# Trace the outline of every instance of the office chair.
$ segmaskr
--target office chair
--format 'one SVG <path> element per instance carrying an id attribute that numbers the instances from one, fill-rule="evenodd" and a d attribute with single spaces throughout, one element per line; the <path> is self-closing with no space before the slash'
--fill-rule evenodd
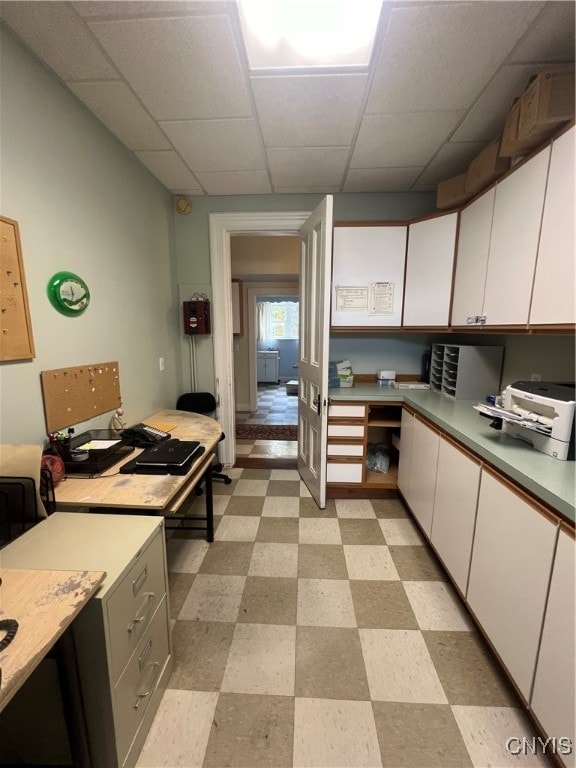
<path id="1" fill-rule="evenodd" d="M 216 407 L 216 401 L 214 396 L 208 392 L 200 392 L 196 393 L 185 393 L 178 398 L 176 409 L 206 415 L 215 413 Z M 221 481 L 228 485 L 232 482 L 231 478 L 222 472 L 223 467 L 221 463 L 217 462 L 212 466 L 212 479 Z M 225 439 L 225 434 L 222 432 L 219 442 Z"/>

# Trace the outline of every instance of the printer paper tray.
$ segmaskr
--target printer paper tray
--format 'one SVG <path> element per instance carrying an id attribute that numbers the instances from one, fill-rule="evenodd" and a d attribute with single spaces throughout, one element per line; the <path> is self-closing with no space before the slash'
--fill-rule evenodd
<path id="1" fill-rule="evenodd" d="M 546 436 L 551 436 L 552 428 L 534 421 L 528 420 L 516 413 L 501 408 L 488 406 L 480 403 L 472 407 L 482 414 L 493 418 L 497 418 L 514 424 Z"/>

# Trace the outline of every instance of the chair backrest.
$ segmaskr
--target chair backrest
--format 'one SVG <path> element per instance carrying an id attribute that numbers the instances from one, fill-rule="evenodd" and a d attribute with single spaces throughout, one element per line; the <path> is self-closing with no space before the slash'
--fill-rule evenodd
<path id="1" fill-rule="evenodd" d="M 181 395 L 178 399 L 176 409 L 203 414 L 213 413 L 216 409 L 216 401 L 214 395 L 208 392 L 199 392 L 195 393 L 186 393 Z"/>

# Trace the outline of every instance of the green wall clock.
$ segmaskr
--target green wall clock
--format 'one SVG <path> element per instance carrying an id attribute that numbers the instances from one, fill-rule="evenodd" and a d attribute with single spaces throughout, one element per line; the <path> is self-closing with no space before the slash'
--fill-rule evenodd
<path id="1" fill-rule="evenodd" d="M 61 271 L 52 276 L 48 284 L 47 291 L 49 299 L 53 306 L 61 313 L 68 316 L 76 316 L 81 314 L 88 307 L 90 300 L 90 292 L 88 286 L 84 280 L 77 275 L 71 272 Z"/>

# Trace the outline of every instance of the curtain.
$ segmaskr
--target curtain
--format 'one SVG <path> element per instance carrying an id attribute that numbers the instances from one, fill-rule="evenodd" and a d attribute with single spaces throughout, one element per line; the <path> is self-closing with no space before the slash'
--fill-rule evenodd
<path id="1" fill-rule="evenodd" d="M 268 340 L 273 338 L 272 319 L 271 314 L 272 302 L 258 302 L 257 307 L 258 329 L 257 340 L 260 341 Z"/>

